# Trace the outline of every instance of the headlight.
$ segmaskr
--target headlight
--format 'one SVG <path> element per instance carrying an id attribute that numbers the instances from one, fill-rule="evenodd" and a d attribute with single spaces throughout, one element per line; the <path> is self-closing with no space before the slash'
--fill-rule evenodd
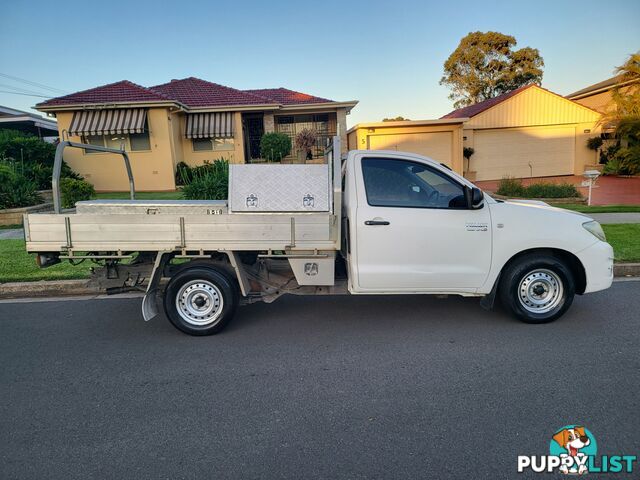
<path id="1" fill-rule="evenodd" d="M 582 224 L 583 227 L 592 234 L 600 240 L 606 243 L 606 237 L 604 232 L 600 224 L 596 221 L 590 221 Z"/>

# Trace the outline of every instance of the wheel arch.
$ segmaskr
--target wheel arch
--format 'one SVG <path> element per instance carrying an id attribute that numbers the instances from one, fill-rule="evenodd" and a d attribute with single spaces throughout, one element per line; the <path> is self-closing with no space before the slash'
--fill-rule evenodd
<path id="1" fill-rule="evenodd" d="M 501 268 L 495 283 L 499 282 L 502 275 L 508 268 L 520 259 L 531 254 L 537 254 L 548 255 L 557 258 L 565 263 L 572 273 L 575 283 L 575 290 L 577 294 L 583 294 L 586 288 L 586 272 L 584 266 L 577 256 L 570 252 L 559 248 L 531 248 L 519 252 L 510 257 Z"/>
<path id="2" fill-rule="evenodd" d="M 231 281 L 235 282 L 242 296 L 247 296 L 250 291 L 250 286 L 241 261 L 236 252 L 228 251 L 215 252 L 211 258 L 196 258 L 182 264 L 171 266 L 171 276 L 188 269 L 200 267 L 220 270 L 228 276 Z"/>

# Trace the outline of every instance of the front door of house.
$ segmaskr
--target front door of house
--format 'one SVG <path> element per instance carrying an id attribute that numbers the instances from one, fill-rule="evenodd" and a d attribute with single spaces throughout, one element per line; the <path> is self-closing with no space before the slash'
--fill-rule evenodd
<path id="1" fill-rule="evenodd" d="M 254 115 L 245 117 L 245 121 L 247 140 L 247 151 L 245 155 L 247 156 L 246 160 L 249 161 L 260 158 L 260 142 L 264 132 L 264 124 L 262 115 L 258 116 L 252 116 Z"/>

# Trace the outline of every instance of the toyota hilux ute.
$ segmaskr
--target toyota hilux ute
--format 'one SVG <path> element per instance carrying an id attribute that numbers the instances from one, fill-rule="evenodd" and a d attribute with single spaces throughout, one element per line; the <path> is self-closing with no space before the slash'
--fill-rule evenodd
<path id="1" fill-rule="evenodd" d="M 66 141 L 59 143 L 54 166 L 54 213 L 25 214 L 26 251 L 34 253 L 41 268 L 66 260 L 76 263 L 86 261 L 101 265 L 95 276 L 99 286 L 111 294 L 143 290 L 142 315 L 148 321 L 159 313 L 159 303 L 174 326 L 192 336 L 218 333 L 230 322 L 239 305 L 260 301 L 270 302 L 285 294 L 328 295 L 450 294 L 481 297 L 481 306 L 492 309 L 496 297 L 510 313 L 526 323 L 546 323 L 561 317 L 569 308 L 575 296 L 609 288 L 613 277 L 613 252 L 599 224 L 588 217 L 539 202 L 501 201 L 492 198 L 444 165 L 419 155 L 394 151 L 351 151 L 341 156 L 338 136 L 327 149 L 325 164 L 230 164 L 228 200 L 194 201 L 137 201 L 127 152 Z M 129 175 L 132 200 L 98 200 L 77 202 L 75 210 L 61 210 L 58 183 L 64 148 L 84 148 L 122 154 Z"/>

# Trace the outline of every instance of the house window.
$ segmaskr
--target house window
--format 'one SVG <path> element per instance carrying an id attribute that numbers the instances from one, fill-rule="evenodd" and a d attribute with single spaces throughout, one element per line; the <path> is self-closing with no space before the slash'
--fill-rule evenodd
<path id="1" fill-rule="evenodd" d="M 234 150 L 234 143 L 232 138 L 193 138 L 192 141 L 193 151 L 229 151 Z"/>
<path id="2" fill-rule="evenodd" d="M 151 150 L 150 143 L 150 139 L 147 131 L 143 133 L 130 134 L 129 137 L 131 151 L 140 151 Z"/>
<path id="3" fill-rule="evenodd" d="M 313 158 L 321 158 L 324 154 L 324 149 L 329 139 L 336 134 L 336 113 L 325 113 L 323 114 L 309 114 L 278 116 L 276 118 L 276 131 L 287 134 L 291 138 L 292 146 L 292 151 L 289 158 L 293 158 L 297 157 L 298 153 L 295 148 L 295 138 L 298 133 L 304 129 L 314 130 L 317 135 L 317 140 L 316 145 L 312 150 Z"/>
<path id="4" fill-rule="evenodd" d="M 93 145 L 110 148 L 119 149 L 124 145 L 125 151 L 146 151 L 151 150 L 148 131 L 143 133 L 118 135 L 91 135 L 85 136 L 83 141 L 88 144 Z M 86 155 L 87 154 L 103 153 L 90 150 L 85 150 Z"/>

